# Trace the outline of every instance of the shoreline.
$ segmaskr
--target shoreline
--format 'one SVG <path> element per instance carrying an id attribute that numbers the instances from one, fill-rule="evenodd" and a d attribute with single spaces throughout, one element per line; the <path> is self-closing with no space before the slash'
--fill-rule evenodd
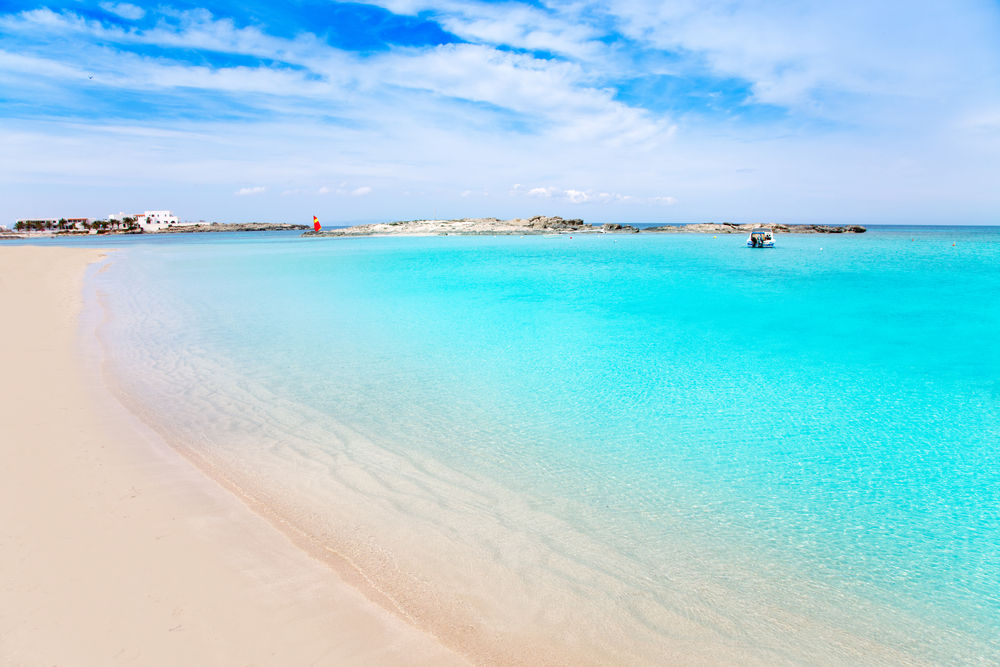
<path id="1" fill-rule="evenodd" d="M 125 376 L 117 372 L 129 368 L 128 361 L 118 361 L 127 365 L 115 367 L 114 355 L 101 353 L 122 349 L 112 345 L 123 336 L 141 343 L 147 338 L 142 329 L 115 328 L 134 321 L 128 309 L 106 308 L 97 301 L 102 282 L 105 281 L 111 295 L 118 294 L 112 285 L 142 285 L 134 282 L 119 280 L 117 271 L 131 264 L 124 261 L 101 266 L 91 264 L 83 308 L 84 324 L 76 324 L 76 355 L 69 353 L 78 362 L 67 366 L 84 380 L 82 391 L 88 395 L 87 410 L 105 429 L 112 427 L 116 437 L 131 432 L 132 441 L 117 441 L 109 437 L 105 444 L 113 444 L 117 454 L 113 457 L 106 457 L 104 468 L 108 461 L 121 468 L 123 453 L 130 467 L 129 487 L 118 484 L 123 489 L 117 508 L 112 507 L 111 513 L 134 512 L 131 506 L 149 495 L 147 482 L 151 479 L 159 486 L 172 488 L 169 509 L 181 508 L 187 518 L 181 520 L 196 524 L 204 537 L 206 534 L 232 556 L 235 553 L 235 561 L 246 563 L 262 557 L 256 538 L 251 545 L 246 544 L 248 531 L 241 526 L 238 518 L 248 513 L 284 538 L 285 546 L 300 554 L 313 556 L 312 564 L 321 566 L 326 578 L 348 582 L 345 585 L 361 600 L 362 611 L 344 613 L 364 615 L 369 607 L 374 607 L 376 617 L 387 616 L 402 625 L 400 632 L 408 637 L 424 636 L 450 659 L 458 661 L 460 658 L 448 654 L 442 644 L 465 656 L 466 660 L 479 664 L 657 664 L 667 654 L 678 662 L 750 660 L 759 662 L 780 662 L 779 656 L 797 655 L 810 662 L 844 661 L 875 656 L 885 661 L 904 662 L 920 654 L 910 651 L 921 644 L 911 644 L 904 631 L 921 636 L 937 636 L 944 627 L 904 614 L 909 619 L 897 626 L 884 627 L 876 622 L 867 628 L 859 619 L 877 619 L 879 608 L 875 599 L 855 598 L 848 605 L 844 590 L 830 587 L 792 566 L 793 563 L 782 563 L 781 578 L 789 577 L 787 581 L 773 581 L 763 575 L 768 560 L 758 561 L 755 551 L 748 555 L 738 551 L 719 553 L 722 558 L 710 558 L 707 550 L 687 548 L 698 545 L 677 540 L 673 535 L 659 543 L 665 548 L 669 545 L 671 585 L 656 590 L 670 594 L 650 597 L 650 603 L 667 604 L 651 616 L 641 618 L 646 621 L 667 621 L 653 646 L 659 646 L 658 653 L 641 653 L 639 645 L 647 645 L 641 641 L 641 632 L 635 632 L 644 626 L 622 622 L 627 617 L 618 611 L 639 611 L 629 600 L 644 600 L 643 594 L 652 590 L 639 585 L 637 597 L 628 587 L 632 585 L 625 581 L 625 587 L 598 585 L 581 600 L 584 604 L 559 604 L 568 601 L 559 590 L 546 590 L 547 578 L 534 576 L 535 573 L 520 566 L 534 564 L 515 553 L 519 546 L 530 543 L 529 534 L 560 536 L 560 549 L 546 548 L 543 561 L 545 575 L 561 572 L 552 569 L 553 557 L 571 557 L 564 564 L 572 566 L 570 572 L 579 572 L 580 580 L 594 586 L 593 565 L 616 576 L 629 575 L 633 570 L 621 566 L 622 560 L 609 561 L 607 567 L 600 566 L 605 561 L 593 560 L 601 545 L 570 538 L 562 527 L 538 523 L 539 514 L 533 510 L 544 506 L 531 501 L 532 496 L 500 493 L 503 490 L 476 480 L 476 485 L 446 486 L 445 493 L 428 497 L 443 501 L 440 506 L 430 507 L 436 526 L 462 528 L 454 533 L 458 544 L 494 544 L 491 538 L 502 534 L 505 538 L 495 544 L 510 545 L 510 555 L 518 558 L 497 558 L 492 553 L 487 559 L 474 552 L 474 558 L 462 557 L 462 550 L 436 548 L 433 533 L 418 521 L 422 511 L 404 513 L 405 528 L 412 529 L 409 546 L 424 550 L 423 553 L 397 548 L 409 539 L 407 536 L 391 537 L 394 525 L 377 519 L 370 524 L 380 530 L 362 532 L 363 544 L 386 548 L 379 549 L 388 558 L 375 561 L 365 558 L 366 552 L 353 550 L 350 531 L 359 513 L 353 513 L 347 499 L 335 486 L 318 507 L 312 507 L 320 512 L 331 509 L 332 532 L 324 532 L 323 522 L 309 512 L 310 505 L 294 505 L 288 489 L 256 486 L 263 480 L 254 475 L 262 471 L 281 472 L 277 468 L 257 467 L 241 464 L 249 463 L 246 449 L 232 449 L 239 458 L 239 466 L 215 452 L 198 450 L 202 439 L 214 439 L 212 429 L 177 431 L 184 423 L 199 425 L 197 420 L 184 420 L 185 412 L 170 413 L 170 397 L 179 396 L 195 410 L 217 409 L 215 416 L 227 419 L 233 415 L 224 411 L 227 405 L 252 405 L 247 415 L 257 425 L 261 415 L 268 415 L 270 423 L 279 413 L 253 409 L 253 402 L 240 400 L 246 395 L 260 398 L 265 406 L 271 405 L 269 395 L 259 395 L 259 387 L 230 395 L 222 405 L 206 402 L 213 394 L 230 386 L 218 372 L 218 364 L 198 368 L 202 371 L 189 377 L 201 382 L 173 382 L 173 392 L 144 392 L 142 383 L 128 383 Z M 357 487 L 364 494 L 367 494 L 366 504 L 386 503 L 389 508 L 394 499 L 411 500 L 407 493 L 413 489 L 401 484 L 416 478 L 414 468 L 401 466 L 409 460 L 426 473 L 426 462 L 408 455 L 404 459 L 367 459 L 390 475 L 384 479 L 397 487 L 388 494 L 372 486 Z M 463 615 L 452 615 L 440 604 L 448 601 L 449 583 L 443 577 L 457 572 L 469 581 L 460 590 L 462 593 L 474 592 L 482 601 L 514 611 L 510 622 L 495 622 L 499 617 L 471 616 L 468 612 L 476 607 L 463 603 L 453 607 Z M 518 523 L 532 530 L 508 532 L 509 526 L 489 526 L 493 519 L 503 519 L 503 513 L 496 510 L 484 511 L 476 521 L 477 530 L 468 530 L 472 525 L 438 521 L 442 509 L 469 507 L 517 508 Z M 484 576 L 483 564 L 489 568 L 515 561 L 520 567 L 516 578 L 530 584 L 517 605 L 508 605 L 507 591 L 513 590 L 504 577 Z M 370 652 L 346 657 L 338 653 L 337 662 L 376 661 L 379 664 L 415 664 L 411 652 L 405 648 L 372 655 Z M 274 427 L 284 433 L 308 438 L 309 434 L 299 433 L 303 421 L 325 434 L 340 434 L 314 412 L 302 416 L 303 406 L 295 406 L 300 418 L 285 428 L 279 423 Z M 407 568 L 397 567 L 409 564 L 394 559 L 406 555 L 416 561 L 433 554 L 434 558 L 424 560 L 434 566 L 432 575 L 441 574 L 436 580 L 433 576 L 420 576 L 420 570 L 407 570 L 417 574 L 417 582 L 427 586 L 412 586 L 412 581 L 400 578 L 400 572 Z M 211 507 L 196 501 L 194 512 L 189 511 L 189 497 L 222 493 L 229 504 L 237 506 L 236 514 L 211 514 Z M 8 641 L 8 627 L 16 627 L 14 621 L 8 621 L 8 610 L 18 606 L 4 603 L 0 606 L 0 662 L 4 662 L 10 647 L 17 645 Z M 603 654 L 589 646 L 611 626 L 622 624 L 614 647 L 620 650 Z M 148 450 L 157 461 L 173 461 L 184 474 L 197 479 L 189 493 L 183 482 L 174 479 L 174 468 L 150 461 L 142 452 Z M 310 578 L 285 564 L 271 569 L 273 582 L 283 581 L 291 574 L 300 582 Z M 580 623 L 584 607 L 611 612 L 597 618 L 603 625 L 592 627 Z M 246 429 L 260 443 L 290 444 L 282 438 L 271 438 L 274 430 Z M 81 312 L 79 298 L 74 306 L 72 289 L 64 290 L 74 277 L 61 278 L 62 292 L 49 290 L 47 293 L 69 295 L 70 303 L 60 306 Z M 345 461 L 342 457 L 338 462 L 338 477 L 357 480 L 350 453 Z M 58 401 L 58 396 L 46 394 L 46 406 L 49 415 L 65 410 L 73 401 Z M 270 589 L 263 596 L 274 602 L 275 587 L 271 582 L 260 583 L 262 568 L 255 568 L 249 585 L 254 581 Z M 736 641 L 725 632 L 728 627 L 739 627 L 746 637 L 755 638 L 750 646 Z M 13 267 L 8 275 L 22 275 L 22 270 L 7 260 L 13 256 L 0 249 L 0 259 L 6 268 Z M 30 506 L 33 496 L 13 492 L 7 505 L 20 503 Z M 8 581 L 0 575 L 0 590 L 17 591 L 16 577 Z M 143 288 L 131 289 L 126 292 L 146 304 L 148 293 Z M 67 252 L 66 248 L 34 248 L 54 258 L 59 252 Z M 284 589 L 297 597 L 303 588 L 312 591 L 317 584 L 310 580 L 298 590 Z M 105 344 L 89 335 L 100 326 L 107 338 Z M 229 592 L 220 599 L 223 602 L 237 600 L 242 605 L 244 598 Z M 45 277 L 24 271 L 28 286 Z M 980 646 L 970 637 L 962 655 L 971 656 L 973 647 Z M 136 478 L 146 483 L 138 496 L 132 494 Z M 56 262 L 36 261 L 46 275 Z M 224 523 L 232 531 L 227 534 L 236 538 L 219 540 Z M 183 359 L 189 359 L 193 350 L 183 345 L 179 350 Z M 410 639 L 392 639 L 398 635 L 388 634 L 390 643 L 396 645 L 410 642 Z M 174 566 L 174 563 L 155 560 L 155 569 Z M 90 482 L 96 474 L 92 467 L 82 466 Z M 297 658 L 282 654 L 283 663 L 299 664 Z M 33 340 L 28 327 L 18 333 L 26 341 Z M 38 386 L 45 388 L 60 376 L 47 377 Z M 57 600 L 56 608 L 65 600 L 49 591 L 48 600 Z M 288 477 L 286 481 L 302 485 L 306 477 Z M 684 613 L 671 614 L 689 609 L 701 610 L 693 618 Z M 176 624 L 167 629 L 175 633 L 191 629 L 187 623 L 175 631 Z M 83 664 L 108 664 L 109 660 L 96 658 Z M 796 600 L 812 600 L 808 608 L 799 608 Z M 34 480 L 44 479 L 42 487 L 49 485 L 49 476 L 35 475 Z M 436 470 L 432 480 L 448 483 Z M 36 647 L 48 639 L 44 636 L 34 639 Z M 587 650 L 583 654 L 565 650 L 568 647 Z M 25 362 L 32 371 L 40 367 L 29 360 Z M 4 387 L 4 404 L 10 399 L 8 387 Z M 811 595 L 790 595 L 784 591 L 800 591 Z M 327 459 L 309 460 L 322 467 Z M 189 660 L 203 664 L 207 661 L 196 656 Z M 8 353 L 24 351 L 13 344 Z M 548 619 L 551 625 L 538 625 L 538 620 Z M 15 536 L 0 534 L 13 544 Z M 376 538 L 389 535 L 390 541 L 376 541 Z M 265 548 L 263 560 L 273 560 Z M 38 469 L 43 472 L 47 471 L 42 459 Z M 75 603 L 78 615 L 85 605 Z M 79 346 L 91 347 L 79 355 Z M 43 624 L 52 625 L 51 617 L 45 618 Z M 429 665 L 445 661 L 427 659 Z M 767 614 L 759 615 L 759 609 L 768 608 Z M 231 422 L 226 425 L 229 430 L 237 430 Z M 132 575 L 132 581 L 141 581 L 139 575 Z M 925 649 L 940 648 L 924 643 Z M 102 251 L 87 251 L 98 257 Z M 97 318 L 112 318 L 98 324 Z M 580 561 L 576 557 L 581 554 L 589 555 Z M 729 586 L 732 581 L 742 582 L 738 586 Z M 135 472 L 135 464 L 146 471 Z M 638 552 L 624 551 L 635 558 Z M 36 302 L 42 292 L 34 291 Z M 161 407 L 166 413 L 155 417 Z M 88 369 L 78 363 L 82 357 Z M 156 642 L 145 640 L 142 647 Z M 108 298 L 108 304 L 121 305 Z M 28 390 L 29 397 L 39 395 Z M 190 579 L 190 569 L 183 578 Z M 141 315 L 144 311 L 135 311 L 133 315 Z M 164 497 L 157 506 L 163 508 Z M 656 558 L 644 562 L 657 563 Z M 121 607 L 118 601 L 110 606 Z M 343 628 L 343 621 L 334 625 Z M 606 659 L 600 660 L 595 656 L 602 655 Z M 96 366 L 103 372 L 93 372 Z M 451 596 L 461 603 L 461 597 Z M 108 398 L 111 391 L 116 398 Z"/>
<path id="2" fill-rule="evenodd" d="M 161 235 L 197 233 L 252 232 L 277 231 L 299 231 L 311 229 L 308 225 L 285 223 L 187 223 L 155 229 L 137 230 L 106 230 L 99 232 L 93 232 L 81 230 L 63 231 L 12 231 L 0 232 L 0 240 L 20 240 L 66 238 L 79 238 L 84 239 L 92 237 Z"/>
<path id="3" fill-rule="evenodd" d="M 303 232 L 302 237 L 449 236 L 537 235 L 602 234 L 740 234 L 762 227 L 769 228 L 779 233 L 808 234 L 860 234 L 866 231 L 865 227 L 858 225 L 835 226 L 831 225 L 801 224 L 797 225 L 779 224 L 697 223 L 681 225 L 666 225 L 647 227 L 609 223 L 601 225 L 588 224 L 580 219 L 564 219 L 560 217 L 535 216 L 527 219 L 470 218 L 443 220 L 416 220 L 357 225 L 344 228 Z"/>
<path id="4" fill-rule="evenodd" d="M 767 227 L 780 234 L 859 234 L 867 232 L 867 227 L 850 224 L 840 225 L 765 223 L 692 223 L 645 226 L 617 223 L 589 224 L 580 219 L 565 220 L 559 217 L 536 216 L 529 219 L 468 218 L 443 220 L 416 220 L 361 224 L 315 231 L 308 225 L 285 223 L 204 223 L 179 225 L 149 230 L 109 230 L 96 233 L 82 231 L 0 232 L 0 240 L 28 240 L 127 236 L 136 237 L 179 234 L 286 231 L 300 231 L 302 237 L 380 237 L 391 236 L 414 237 L 447 236 L 554 236 L 572 234 L 641 234 L 645 235 L 678 234 L 745 234 L 758 227 Z"/>
<path id="5" fill-rule="evenodd" d="M 462 664 L 466 661 L 436 640 L 375 603 L 328 566 L 307 554 L 283 533 L 165 443 L 115 399 L 102 373 L 91 332 L 80 325 L 85 271 L 108 254 L 105 250 L 26 247 L 0 249 L 6 272 L 0 283 L 0 304 L 21 327 L 3 353 L 5 378 L 0 388 L 0 414 L 9 440 L 0 450 L 3 462 L 0 567 L 0 661 L 22 664 L 313 664 Z"/>
<path id="6" fill-rule="evenodd" d="M 353 422 L 329 419 L 307 403 L 288 404 L 282 392 L 270 393 L 218 361 L 219 350 L 206 349 L 199 355 L 183 345 L 178 357 L 153 355 L 154 364 L 169 367 L 171 382 L 158 387 L 114 373 L 128 399 L 127 406 L 177 451 L 189 451 L 207 473 L 225 483 L 287 534 L 303 539 L 307 549 L 327 550 L 341 559 L 331 566 L 356 568 L 384 603 L 402 602 L 406 616 L 479 664 L 655 664 L 666 654 L 678 661 L 722 662 L 749 658 L 768 663 L 790 653 L 826 662 L 874 655 L 903 662 L 905 641 L 881 642 L 843 613 L 848 605 L 830 605 L 826 594 L 815 601 L 830 614 L 800 609 L 783 590 L 818 591 L 824 584 L 802 575 L 784 583 L 762 576 L 770 560 L 758 560 L 760 552 L 706 551 L 696 540 L 673 534 L 623 551 L 607 550 L 593 532 L 567 521 L 565 511 L 546 517 L 547 500 L 459 471 L 459 479 L 442 466 L 379 442 L 373 429 L 359 446 L 340 436 Z M 670 580 L 647 586 L 641 573 L 657 571 L 660 548 L 669 552 Z M 753 646 L 740 646 L 725 631 L 734 624 L 756 639 Z M 320 495 L 309 470 L 336 470 Z M 551 584 L 567 576 L 585 583 L 586 595 L 578 598 L 572 587 Z M 108 333 L 141 341 L 145 331 L 111 326 Z M 254 444 L 281 446 L 279 457 L 257 457 Z M 629 562 L 641 556 L 652 568 L 631 569 Z M 169 398 L 183 394 L 186 407 L 170 408 Z M 327 438 L 337 443 L 328 450 L 308 448 Z M 861 599 L 848 606 L 855 611 L 872 608 Z M 211 419 L 200 423 L 196 413 L 206 409 Z M 536 538 L 540 536 L 558 536 L 557 545 Z M 683 611 L 700 609 L 692 619 Z M 289 457 L 308 450 L 307 458 Z M 794 570 L 785 562 L 783 576 Z"/>

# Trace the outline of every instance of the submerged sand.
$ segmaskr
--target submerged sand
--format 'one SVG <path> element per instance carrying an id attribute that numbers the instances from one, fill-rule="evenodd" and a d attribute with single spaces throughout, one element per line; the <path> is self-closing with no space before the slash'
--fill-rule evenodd
<path id="1" fill-rule="evenodd" d="M 24 665 L 333 664 L 460 664 L 465 662 L 434 639 L 371 601 L 328 567 L 297 548 L 286 536 L 208 478 L 129 415 L 111 395 L 94 360 L 86 354 L 93 331 L 80 330 L 81 293 L 86 267 L 104 256 L 102 251 L 72 248 L 0 247 L 0 310 L 7 325 L 0 353 L 0 595 L 0 663 Z"/>

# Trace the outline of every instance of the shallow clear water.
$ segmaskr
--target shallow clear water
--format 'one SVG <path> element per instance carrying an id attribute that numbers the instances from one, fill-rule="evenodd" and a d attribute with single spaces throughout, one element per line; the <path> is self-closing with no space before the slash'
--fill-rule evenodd
<path id="1" fill-rule="evenodd" d="M 127 403 L 177 445 L 186 448 L 353 563 L 408 616 L 479 657 L 522 657 L 511 645 L 544 645 L 554 661 L 580 650 L 598 662 L 695 658 L 769 662 L 1000 660 L 1000 292 L 1000 231 L 996 228 L 879 229 L 860 235 L 778 235 L 775 250 L 746 250 L 742 236 L 683 235 L 306 239 L 291 235 L 196 235 L 123 244 L 110 266 L 91 280 L 111 316 L 101 332 Z"/>

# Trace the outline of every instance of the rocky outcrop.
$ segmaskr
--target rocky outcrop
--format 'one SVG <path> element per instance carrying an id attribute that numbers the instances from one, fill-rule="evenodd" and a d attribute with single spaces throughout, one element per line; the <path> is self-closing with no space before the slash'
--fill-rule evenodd
<path id="1" fill-rule="evenodd" d="M 643 231 L 657 233 L 708 233 L 717 234 L 740 233 L 749 233 L 753 228 L 766 227 L 777 233 L 809 234 L 814 233 L 864 233 L 867 228 L 857 225 L 846 225 L 842 226 L 805 224 L 740 224 L 726 222 L 722 223 L 700 223 L 685 225 L 668 225 L 648 228 Z"/>
<path id="2" fill-rule="evenodd" d="M 551 233 L 586 232 L 598 231 L 596 227 L 586 224 L 580 219 L 566 219 L 556 216 L 535 216 L 527 219 L 518 218 L 506 220 L 491 217 L 487 218 L 469 218 L 449 220 L 417 220 L 359 225 L 342 229 L 315 232 L 308 231 L 302 236 L 319 237 L 374 236 L 495 235 L 534 235 Z"/>
<path id="3" fill-rule="evenodd" d="M 449 220 L 415 220 L 359 225 L 348 228 L 305 232 L 302 236 L 317 237 L 393 236 L 475 235 L 526 235 L 580 233 L 701 233 L 708 234 L 747 233 L 761 224 L 701 223 L 685 225 L 668 225 L 643 229 L 617 223 L 606 223 L 600 226 L 586 224 L 582 219 L 564 219 L 560 217 L 535 216 L 527 219 L 521 218 L 503 220 L 496 218 L 468 218 Z M 796 225 L 775 224 L 767 226 L 778 233 L 863 233 L 866 229 L 860 226 Z"/>
<path id="4" fill-rule="evenodd" d="M 530 228 L 546 231 L 577 231 L 585 228 L 590 231 L 593 227 L 584 223 L 582 219 L 573 219 L 565 220 L 558 216 L 552 217 L 536 216 L 526 220 L 526 226 Z M 522 221 L 516 219 L 509 222 L 516 224 Z"/>
<path id="5" fill-rule="evenodd" d="M 266 223 L 262 222 L 248 223 L 222 223 L 215 222 L 193 225 L 174 225 L 152 233 L 158 234 L 179 233 L 210 232 L 237 232 L 260 231 L 303 230 L 310 228 L 306 225 L 283 223 Z"/>
<path id="6" fill-rule="evenodd" d="M 813 233 L 862 233 L 866 232 L 866 228 L 862 226 L 858 225 L 832 226 L 826 225 L 812 225 L 808 227 L 813 227 Z"/>
<path id="7" fill-rule="evenodd" d="M 601 226 L 601 231 L 607 233 L 639 233 L 639 228 L 629 225 L 624 225 L 616 223 L 606 223 Z"/>

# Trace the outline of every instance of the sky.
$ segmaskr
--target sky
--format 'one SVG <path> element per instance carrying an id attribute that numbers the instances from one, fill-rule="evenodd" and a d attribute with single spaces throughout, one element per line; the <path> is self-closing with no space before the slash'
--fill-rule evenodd
<path id="1" fill-rule="evenodd" d="M 424 218 L 554 215 L 594 222 L 735 222 L 937 224 L 1000 224 L 1000 2 L 996 0 L 610 0 L 539 0 L 500 2 L 469 0 L 376 0 L 361 2 L 222 0 L 207 6 L 185 0 L 147 2 L 0 0 L 0 226 L 33 217 L 104 217 L 111 213 L 169 208 L 183 220 L 310 222 L 315 214 L 327 225 Z"/>

